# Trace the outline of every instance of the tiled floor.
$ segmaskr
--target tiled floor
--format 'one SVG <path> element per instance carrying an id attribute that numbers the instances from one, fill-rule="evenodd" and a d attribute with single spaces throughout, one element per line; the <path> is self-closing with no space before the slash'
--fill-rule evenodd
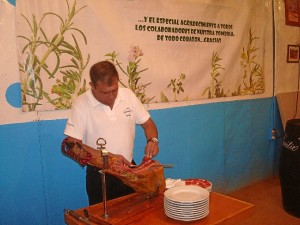
<path id="1" fill-rule="evenodd" d="M 229 194 L 231 196 L 238 199 L 251 203 L 255 205 L 255 210 L 253 215 L 238 225 L 300 225 L 300 218 L 295 217 L 285 212 L 282 205 L 281 190 L 280 182 L 278 177 L 267 178 L 264 182 L 259 182 L 248 187 L 241 189 Z"/>

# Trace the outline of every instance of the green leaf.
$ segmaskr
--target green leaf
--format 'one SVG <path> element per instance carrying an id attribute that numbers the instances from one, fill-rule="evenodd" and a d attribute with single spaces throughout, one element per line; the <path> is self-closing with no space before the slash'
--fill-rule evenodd
<path id="1" fill-rule="evenodd" d="M 169 101 L 166 95 L 165 95 L 162 91 L 160 95 L 161 101 L 162 102 L 169 102 Z"/>

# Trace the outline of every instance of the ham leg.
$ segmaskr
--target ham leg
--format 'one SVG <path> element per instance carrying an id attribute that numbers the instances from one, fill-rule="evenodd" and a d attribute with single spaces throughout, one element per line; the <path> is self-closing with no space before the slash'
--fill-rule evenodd
<path id="1" fill-rule="evenodd" d="M 128 166 L 121 166 L 117 164 L 114 164 L 108 167 L 110 168 L 104 171 L 109 174 L 110 174 L 119 178 L 122 182 L 131 187 L 137 192 L 142 193 L 149 194 L 150 196 L 154 196 L 158 194 L 162 194 L 166 188 L 165 182 L 164 171 L 163 167 L 157 160 L 153 160 L 150 158 L 144 157 L 142 162 L 139 166 L 131 168 Z"/>
<path id="2" fill-rule="evenodd" d="M 105 173 L 110 174 L 120 179 L 124 183 L 134 189 L 136 192 L 146 194 L 150 196 L 154 196 L 158 194 L 162 194 L 166 188 L 163 166 L 156 160 L 152 160 L 151 158 L 144 157 L 142 162 L 140 165 L 133 167 L 127 163 L 123 163 L 126 161 L 124 157 L 109 153 L 108 158 L 108 168 L 104 170 Z M 64 139 L 62 143 L 62 152 L 67 156 L 78 162 L 82 167 L 88 164 L 96 167 L 102 170 L 103 166 L 103 160 L 102 156 L 101 151 L 92 148 L 86 145 L 81 144 L 68 141 L 68 139 Z"/>

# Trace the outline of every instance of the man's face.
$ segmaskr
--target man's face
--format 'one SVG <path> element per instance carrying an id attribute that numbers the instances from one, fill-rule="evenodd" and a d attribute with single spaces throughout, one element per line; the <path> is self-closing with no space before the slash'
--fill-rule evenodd
<path id="1" fill-rule="evenodd" d="M 106 84 L 101 81 L 98 81 L 95 86 L 94 84 L 90 82 L 91 88 L 92 88 L 92 92 L 95 98 L 100 102 L 110 107 L 111 108 L 113 108 L 114 103 L 118 93 L 118 80 L 119 79 L 115 78 L 111 86 L 106 85 Z"/>

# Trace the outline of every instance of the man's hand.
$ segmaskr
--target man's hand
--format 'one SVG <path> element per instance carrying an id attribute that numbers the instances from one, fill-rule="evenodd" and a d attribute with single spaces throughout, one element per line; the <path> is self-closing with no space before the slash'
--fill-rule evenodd
<path id="1" fill-rule="evenodd" d="M 141 125 L 144 130 L 145 136 L 147 140 L 147 143 L 145 149 L 144 148 L 145 156 L 146 156 L 151 158 L 156 156 L 159 152 L 159 150 L 158 143 L 157 143 L 153 141 L 150 141 L 148 140 L 155 137 L 157 141 L 158 135 L 158 131 L 156 126 L 154 122 L 150 117 L 145 123 L 141 124 Z"/>
<path id="2" fill-rule="evenodd" d="M 149 141 L 146 146 L 145 149 L 145 156 L 152 158 L 156 156 L 159 152 L 159 150 L 158 143 L 150 141 Z"/>

